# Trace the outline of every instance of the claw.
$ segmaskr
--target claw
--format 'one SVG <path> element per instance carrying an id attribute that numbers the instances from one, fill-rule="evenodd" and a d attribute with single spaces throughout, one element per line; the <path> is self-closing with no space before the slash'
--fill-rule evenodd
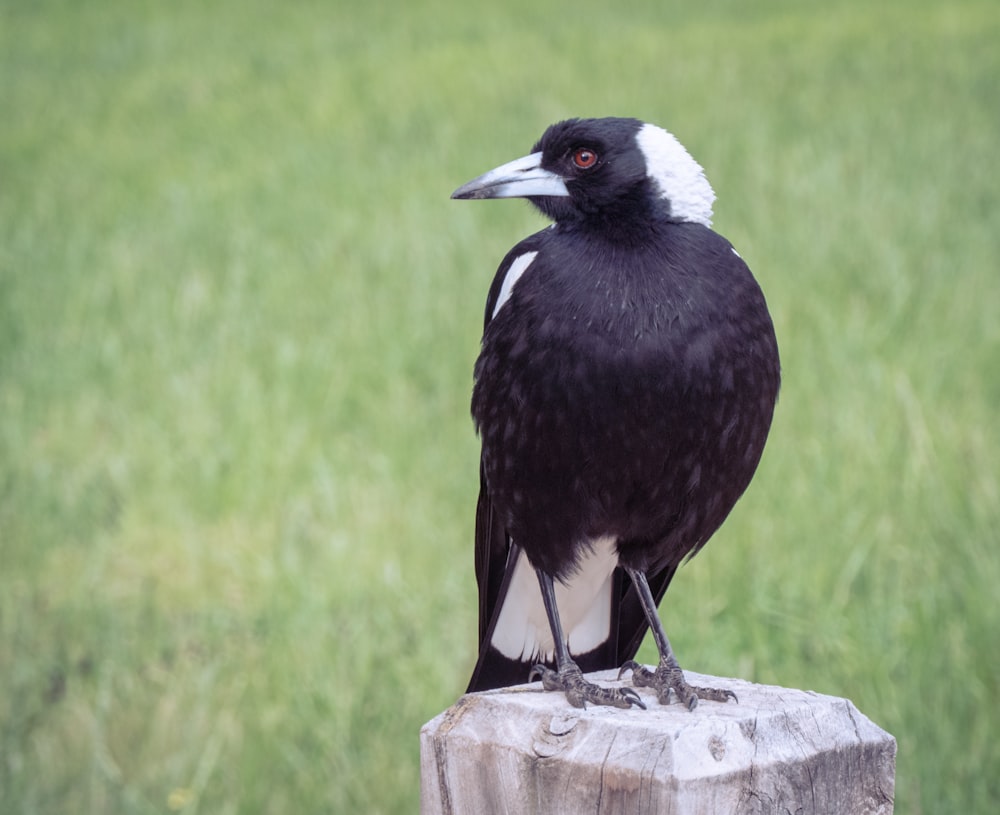
<path id="1" fill-rule="evenodd" d="M 535 664 L 529 673 L 529 682 L 534 681 L 536 677 L 541 680 L 543 687 L 546 691 L 557 690 L 565 690 L 560 680 L 559 674 L 542 664 Z M 581 706 L 574 703 L 574 706 Z"/>
<path id="2" fill-rule="evenodd" d="M 695 710 L 700 699 L 725 703 L 731 699 L 739 703 L 736 694 L 729 690 L 723 689 L 696 687 L 688 685 L 679 667 L 675 664 L 661 662 L 654 672 L 633 660 L 627 660 L 619 670 L 619 680 L 629 670 L 632 674 L 632 683 L 639 687 L 649 687 L 656 690 L 658 701 L 662 704 L 670 704 L 672 694 L 690 711 Z"/>
<path id="3" fill-rule="evenodd" d="M 634 660 L 627 660 L 620 668 L 617 676 L 618 680 L 621 680 L 623 676 L 627 671 L 631 671 L 634 673 L 637 669 L 643 667 Z"/>
<path id="4" fill-rule="evenodd" d="M 626 709 L 634 706 L 647 709 L 637 692 L 630 688 L 605 688 L 584 680 L 581 670 L 573 663 L 559 672 L 555 671 L 542 664 L 534 665 L 529 673 L 529 681 L 534 681 L 537 676 L 541 679 L 543 687 L 546 691 L 560 690 L 564 692 L 568 702 L 575 707 L 586 708 L 587 702 Z"/>
<path id="5" fill-rule="evenodd" d="M 645 704 L 641 699 L 637 692 L 630 688 L 622 688 L 618 692 L 632 705 L 637 706 L 644 710 L 647 709 Z"/>

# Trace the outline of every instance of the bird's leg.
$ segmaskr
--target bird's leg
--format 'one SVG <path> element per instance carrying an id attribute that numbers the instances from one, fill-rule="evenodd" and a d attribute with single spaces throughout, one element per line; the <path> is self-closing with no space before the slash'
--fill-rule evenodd
<path id="1" fill-rule="evenodd" d="M 652 630 L 659 654 L 659 664 L 655 671 L 651 671 L 633 660 L 628 661 L 620 668 L 619 677 L 627 670 L 631 670 L 633 685 L 655 688 L 660 704 L 669 704 L 671 692 L 691 711 L 696 707 L 699 699 L 724 702 L 730 699 L 736 700 L 736 696 L 732 691 L 712 688 L 695 687 L 688 684 L 675 657 L 657 611 L 656 604 L 644 572 L 636 569 L 625 568 L 636 590 L 646 617 Z"/>
<path id="2" fill-rule="evenodd" d="M 636 692 L 630 688 L 603 688 L 584 679 L 582 672 L 570 656 L 564 636 L 556 602 L 553 577 L 536 569 L 545 608 L 555 645 L 556 667 L 555 671 L 542 664 L 535 665 L 529 675 L 529 682 L 539 675 L 546 690 L 562 690 L 572 706 L 585 708 L 587 703 L 625 708 L 635 705 L 645 709 L 645 706 Z"/>

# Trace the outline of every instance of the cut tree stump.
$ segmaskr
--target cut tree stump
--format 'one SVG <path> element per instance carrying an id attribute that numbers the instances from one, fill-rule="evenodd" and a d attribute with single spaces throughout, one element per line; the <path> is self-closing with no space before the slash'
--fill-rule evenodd
<path id="1" fill-rule="evenodd" d="M 797 690 L 687 673 L 690 684 L 731 689 L 738 697 L 738 703 L 701 702 L 692 713 L 678 704 L 659 705 L 652 690 L 636 688 L 649 709 L 572 708 L 561 693 L 542 691 L 540 683 L 465 695 L 421 729 L 421 808 L 423 815 L 512 814 L 654 813 L 680 815 L 735 813 L 813 815 L 888 815 L 893 812 L 896 740 L 864 716 L 849 700 Z M 591 674 L 590 679 L 604 685 L 618 685 L 615 670 Z"/>

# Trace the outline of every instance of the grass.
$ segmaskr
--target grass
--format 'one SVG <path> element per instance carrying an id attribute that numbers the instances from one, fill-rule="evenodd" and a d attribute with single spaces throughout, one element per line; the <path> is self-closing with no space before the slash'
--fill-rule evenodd
<path id="1" fill-rule="evenodd" d="M 460 695 L 473 661 L 476 611 L 471 545 L 478 451 L 466 408 L 485 291 L 502 253 L 541 222 L 523 204 L 453 204 L 447 194 L 465 179 L 527 150 L 546 124 L 568 115 L 632 114 L 672 128 L 706 167 L 719 195 L 716 224 L 754 268 L 770 300 L 782 349 L 785 381 L 771 441 L 755 483 L 715 541 L 682 571 L 661 608 L 684 666 L 846 696 L 898 739 L 897 813 L 995 811 L 998 787 L 1000 440 L 1000 199 L 992 173 L 1000 140 L 1000 16 L 993 1 L 829 3 L 814 11 L 792 2 L 548 6 L 430 2 L 388 5 L 221 3 L 5 2 L 0 8 L 0 518 L 0 810 L 7 812 L 414 812 L 419 793 L 418 727 Z"/>

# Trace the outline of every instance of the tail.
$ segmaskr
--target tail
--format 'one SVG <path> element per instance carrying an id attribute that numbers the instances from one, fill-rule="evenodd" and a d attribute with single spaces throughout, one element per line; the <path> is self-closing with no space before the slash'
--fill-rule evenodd
<path id="1" fill-rule="evenodd" d="M 511 597 L 511 587 L 516 568 L 524 553 L 511 541 L 494 510 L 483 479 L 477 514 L 476 566 L 480 593 L 479 654 L 467 691 L 476 692 L 526 683 L 532 668 L 538 663 L 554 666 L 536 659 L 516 659 L 504 654 L 494 646 L 494 633 L 505 602 L 523 602 L 516 591 Z M 604 600 L 609 618 L 600 628 L 608 632 L 605 639 L 584 653 L 572 653 L 573 658 L 584 672 L 617 668 L 635 656 L 649 626 L 635 590 L 622 569 L 616 568 L 612 575 L 610 603 Z M 676 570 L 675 565 L 649 576 L 650 587 L 657 602 L 661 600 Z"/>

